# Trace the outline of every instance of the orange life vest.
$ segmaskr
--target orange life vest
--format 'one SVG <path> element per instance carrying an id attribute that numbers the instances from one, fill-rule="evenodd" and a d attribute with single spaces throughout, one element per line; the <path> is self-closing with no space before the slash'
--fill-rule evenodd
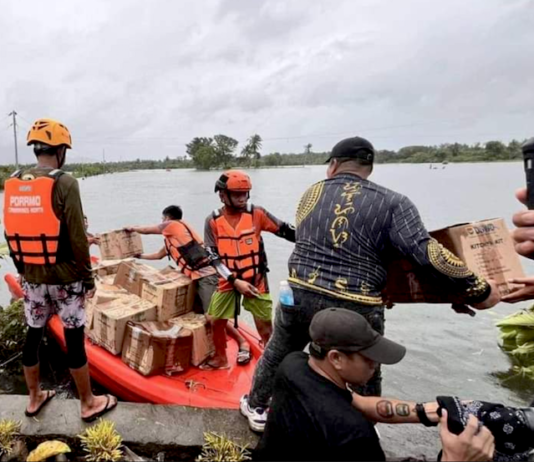
<path id="1" fill-rule="evenodd" d="M 218 241 L 217 250 L 222 261 L 239 279 L 251 280 L 258 274 L 263 273 L 267 270 L 265 254 L 261 237 L 257 235 L 253 220 L 253 206 L 247 206 L 247 211 L 242 213 L 236 228 L 231 226 L 220 210 L 213 211 L 213 218 L 216 224 Z"/>
<path id="2" fill-rule="evenodd" d="M 60 231 L 60 222 L 53 209 L 53 193 L 56 182 L 63 173 L 59 170 L 54 170 L 47 175 L 28 180 L 21 179 L 21 171 L 17 171 L 5 182 L 4 203 L 4 219 L 5 235 L 12 257 L 18 262 L 37 265 L 52 265 L 56 263 Z"/>
<path id="3" fill-rule="evenodd" d="M 209 256 L 203 245 L 203 242 L 199 235 L 182 221 L 172 221 L 163 229 L 162 233 L 165 239 L 165 244 L 169 257 L 173 259 L 179 268 L 186 276 L 191 277 L 194 272 L 209 265 Z"/>

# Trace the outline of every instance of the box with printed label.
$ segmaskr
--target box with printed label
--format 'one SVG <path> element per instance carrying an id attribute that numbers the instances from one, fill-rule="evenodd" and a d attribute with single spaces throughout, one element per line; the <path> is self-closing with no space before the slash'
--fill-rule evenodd
<path id="1" fill-rule="evenodd" d="M 103 277 L 116 274 L 121 263 L 124 262 L 132 262 L 135 260 L 132 258 L 128 258 L 124 259 L 108 260 L 103 260 L 96 264 L 92 266 L 93 276 Z"/>
<path id="2" fill-rule="evenodd" d="M 171 324 L 178 325 L 191 331 L 193 336 L 193 343 L 191 361 L 191 365 L 198 366 L 214 354 L 215 350 L 213 342 L 211 326 L 206 319 L 205 315 L 192 313 L 189 313 L 182 316 L 168 320 Z"/>
<path id="3" fill-rule="evenodd" d="M 171 374 L 184 372 L 189 368 L 190 364 L 193 337 L 191 331 L 176 325 L 165 322 L 144 322 L 138 323 L 128 322 L 122 352 L 122 360 L 129 366 L 145 376 L 159 374 Z"/>
<path id="4" fill-rule="evenodd" d="M 141 296 L 144 282 L 151 280 L 165 280 L 165 278 L 158 276 L 159 273 L 157 269 L 151 266 L 135 262 L 124 262 L 119 265 L 117 273 L 114 280 L 114 285 L 122 287 L 134 295 Z"/>
<path id="5" fill-rule="evenodd" d="M 114 230 L 97 235 L 100 239 L 100 249 L 102 260 L 112 260 L 123 259 L 143 253 L 143 249 L 142 240 L 140 234 L 135 232 L 127 232 L 123 230 Z"/>
<path id="6" fill-rule="evenodd" d="M 139 322 L 156 320 L 156 306 L 153 304 L 134 295 L 130 295 L 109 302 L 98 305 L 94 308 L 92 337 L 95 341 L 110 352 L 116 355 L 121 353 L 127 322 L 132 321 Z"/>
<path id="7" fill-rule="evenodd" d="M 192 281 L 184 276 L 184 277 L 166 283 L 146 281 L 143 286 L 142 293 L 142 298 L 151 302 L 157 306 L 157 321 L 163 321 L 188 313 L 187 298 L 189 287 Z"/>
<path id="8" fill-rule="evenodd" d="M 85 325 L 87 329 L 92 329 L 93 325 L 93 315 L 95 307 L 104 303 L 123 297 L 129 297 L 130 294 L 124 289 L 120 287 L 103 283 L 98 280 L 95 280 L 95 288 L 96 290 L 94 296 L 86 301 L 85 307 L 86 317 L 86 321 Z"/>
<path id="9" fill-rule="evenodd" d="M 503 219 L 491 219 L 478 222 L 456 225 L 431 232 L 430 235 L 449 252 L 443 253 L 437 245 L 432 244 L 428 251 L 430 260 L 434 259 L 439 267 L 440 260 L 444 262 L 442 271 L 455 278 L 454 267 L 460 263 L 458 259 L 462 261 L 472 272 L 485 278 L 495 280 L 502 296 L 509 294 L 514 285 L 508 283 L 509 279 L 524 277 L 524 273 L 507 226 Z M 461 303 L 463 299 L 457 294 L 451 294 L 441 287 L 428 275 L 407 258 L 400 258 L 392 261 L 388 268 L 387 285 L 384 292 L 384 298 L 393 303 Z"/>

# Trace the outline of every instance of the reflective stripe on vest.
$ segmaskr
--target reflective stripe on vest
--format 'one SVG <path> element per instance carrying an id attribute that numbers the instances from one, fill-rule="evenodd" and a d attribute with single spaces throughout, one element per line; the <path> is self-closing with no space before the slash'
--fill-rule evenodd
<path id="1" fill-rule="evenodd" d="M 49 175 L 35 178 L 31 180 L 20 180 L 20 171 L 17 176 L 12 177 L 5 182 L 4 203 L 4 223 L 6 239 L 10 249 L 11 254 L 16 261 L 26 264 L 43 265 L 51 265 L 56 263 L 60 230 L 60 222 L 53 209 L 53 195 L 55 183 L 63 172 L 54 170 Z"/>
<path id="2" fill-rule="evenodd" d="M 164 237 L 167 253 L 177 265 L 181 272 L 190 278 L 194 270 L 189 266 L 188 266 L 180 250 L 179 249 L 193 242 L 195 242 L 200 245 L 204 245 L 200 236 L 183 222 L 176 221 L 172 221 L 163 229 L 162 233 Z"/>
<path id="3" fill-rule="evenodd" d="M 256 276 L 261 270 L 262 261 L 261 256 L 261 240 L 256 234 L 253 219 L 253 208 L 242 214 L 236 228 L 232 227 L 222 213 L 218 212 L 213 213 L 213 218 L 217 227 L 218 251 L 222 261 L 237 277 L 250 280 Z"/>

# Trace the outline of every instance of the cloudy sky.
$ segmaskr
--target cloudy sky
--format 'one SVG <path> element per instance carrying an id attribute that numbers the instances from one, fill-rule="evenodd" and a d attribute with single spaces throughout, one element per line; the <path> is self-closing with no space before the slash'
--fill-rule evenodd
<path id="1" fill-rule="evenodd" d="M 33 158 L 24 140 L 30 122 L 39 117 L 59 118 L 72 130 L 75 154 L 84 160 L 100 160 L 104 149 L 108 160 L 173 157 L 185 154 L 185 144 L 193 137 L 222 133 L 243 141 L 255 132 L 264 137 L 264 152 L 302 152 L 304 143 L 312 143 L 314 150 L 328 150 L 340 138 L 356 134 L 369 138 L 377 148 L 397 148 L 407 145 L 521 139 L 534 135 L 534 0 L 508 0 L 138 0 L 24 0 L 3 2 L 0 28 L 0 162 L 12 162 L 13 140 L 7 114 L 14 108 L 20 113 L 20 151 L 23 162 Z"/>

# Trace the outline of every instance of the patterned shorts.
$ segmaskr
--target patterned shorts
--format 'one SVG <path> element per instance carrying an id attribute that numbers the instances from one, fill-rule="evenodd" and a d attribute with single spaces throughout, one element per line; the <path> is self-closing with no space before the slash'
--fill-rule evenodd
<path id="1" fill-rule="evenodd" d="M 22 287 L 24 294 L 24 305 L 26 321 L 29 326 L 35 328 L 41 328 L 45 326 L 51 316 L 55 314 L 59 315 L 65 328 L 77 328 L 85 325 L 85 290 L 81 281 L 68 284 L 57 285 L 41 284 L 32 283 L 22 280 Z"/>

